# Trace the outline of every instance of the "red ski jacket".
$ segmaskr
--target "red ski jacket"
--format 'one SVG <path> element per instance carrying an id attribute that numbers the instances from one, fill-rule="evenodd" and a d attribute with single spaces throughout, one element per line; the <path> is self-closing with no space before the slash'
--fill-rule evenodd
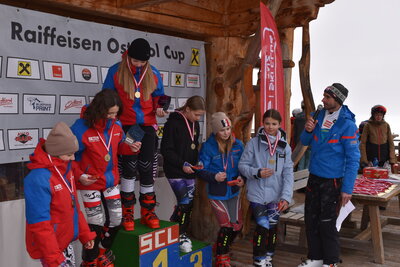
<path id="1" fill-rule="evenodd" d="M 31 162 L 27 166 L 31 171 L 24 179 L 24 188 L 26 211 L 26 244 L 27 250 L 30 256 L 35 259 L 43 259 L 49 267 L 57 266 L 65 260 L 62 253 L 70 243 L 78 238 L 83 245 L 95 238 L 96 234 L 90 230 L 79 206 L 74 180 L 82 174 L 75 162 L 67 162 L 62 160 L 57 157 L 51 157 L 53 163 L 51 163 L 47 153 L 43 149 L 45 140 L 41 139 L 34 152 L 30 157 Z M 71 183 L 73 186 L 73 193 L 70 192 L 66 184 L 71 188 Z M 63 178 L 58 174 L 54 166 L 57 167 Z"/>
<path id="2" fill-rule="evenodd" d="M 163 81 L 159 71 L 153 66 L 151 66 L 157 86 L 156 90 L 152 93 L 150 98 L 146 101 L 143 99 L 144 93 L 141 94 L 140 98 L 130 99 L 128 94 L 124 90 L 123 86 L 118 81 L 118 72 L 119 62 L 109 68 L 106 78 L 103 85 L 103 89 L 112 89 L 116 90 L 120 97 L 123 104 L 123 112 L 119 119 L 124 126 L 129 125 L 138 124 L 147 126 L 151 126 L 157 124 L 156 115 L 156 110 L 158 106 L 158 101 L 160 96 L 164 95 Z M 132 66 L 131 69 L 136 80 L 140 80 L 141 69 Z M 139 92 L 142 90 L 139 86 Z"/>
<path id="3" fill-rule="evenodd" d="M 103 120 L 95 125 L 94 127 L 90 128 L 85 124 L 85 120 L 81 118 L 75 121 L 71 128 L 72 131 L 78 139 L 79 149 L 75 155 L 75 159 L 78 163 L 82 172 L 98 178 L 96 182 L 87 186 L 77 183 L 77 187 L 81 190 L 103 190 L 118 184 L 119 182 L 118 159 L 118 155 L 132 155 L 134 154 L 126 143 L 124 143 L 125 136 L 120 122 L 112 119 Z M 106 147 L 110 144 L 108 152 Z"/>

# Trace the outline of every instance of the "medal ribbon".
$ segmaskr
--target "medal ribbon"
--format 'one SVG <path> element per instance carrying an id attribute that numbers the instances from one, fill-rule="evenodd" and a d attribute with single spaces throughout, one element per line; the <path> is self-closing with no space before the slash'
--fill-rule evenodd
<path id="1" fill-rule="evenodd" d="M 222 160 L 224 171 L 225 173 L 226 171 L 228 166 L 229 158 L 229 152 L 226 157 L 226 163 L 224 159 L 224 154 L 221 154 Z M 231 154 L 231 162 L 233 168 L 233 158 Z"/>
<path id="2" fill-rule="evenodd" d="M 187 119 L 182 112 L 178 111 L 177 112 L 182 115 L 184 119 L 188 130 L 193 144 L 194 142 L 194 131 L 195 131 L 194 129 L 195 123 L 193 123 L 192 131 L 190 128 L 189 123 Z"/>
<path id="3" fill-rule="evenodd" d="M 68 189 L 71 194 L 71 197 L 73 197 L 74 187 L 74 180 L 72 177 L 70 182 L 71 184 L 71 188 L 66 181 L 67 178 L 62 175 L 59 170 L 54 164 L 52 160 L 50 155 L 48 153 L 48 157 L 54 168 L 58 174 L 62 179 L 62 180 Z M 66 173 L 67 175 L 70 168 L 70 165 L 69 166 L 67 169 Z M 72 163 L 68 163 L 70 164 L 71 164 Z"/>
<path id="4" fill-rule="evenodd" d="M 274 145 L 272 145 L 267 133 L 264 130 L 264 133 L 266 137 L 268 143 L 269 149 L 269 153 L 271 157 L 273 156 L 277 148 L 277 145 L 280 138 L 280 132 L 278 131 Z"/>
<path id="5" fill-rule="evenodd" d="M 132 72 L 130 63 L 128 57 L 127 58 L 127 62 L 130 73 L 131 72 L 135 85 L 135 91 L 137 92 L 139 88 L 139 87 L 141 84 L 148 69 L 148 64 L 146 64 L 146 67 L 141 74 L 139 80 L 139 81 L 138 83 L 133 73 Z"/>
<path id="6" fill-rule="evenodd" d="M 99 137 L 107 151 L 108 153 L 109 151 L 109 150 L 111 143 L 113 135 L 113 132 L 114 126 L 113 124 L 111 131 L 109 141 L 107 145 L 106 144 L 102 137 L 101 138 L 101 134 L 97 131 L 97 128 L 96 131 Z"/>

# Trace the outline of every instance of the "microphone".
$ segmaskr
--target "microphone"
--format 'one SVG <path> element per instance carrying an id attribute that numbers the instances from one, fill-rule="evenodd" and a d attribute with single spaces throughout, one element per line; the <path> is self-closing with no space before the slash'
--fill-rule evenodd
<path id="1" fill-rule="evenodd" d="M 319 114 L 323 108 L 323 105 L 319 104 L 321 105 L 318 105 L 317 109 L 314 114 L 313 117 L 314 122 L 317 118 Z"/>

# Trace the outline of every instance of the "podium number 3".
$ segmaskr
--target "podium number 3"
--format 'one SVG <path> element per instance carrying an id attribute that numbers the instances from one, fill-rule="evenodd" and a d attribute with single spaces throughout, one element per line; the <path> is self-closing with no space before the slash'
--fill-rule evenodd
<path id="1" fill-rule="evenodd" d="M 200 267 L 204 266 L 202 264 L 202 251 L 200 251 L 195 253 L 190 256 L 190 262 L 193 263 L 193 261 L 194 263 L 193 267 Z M 197 256 L 197 262 L 195 262 L 194 262 L 195 260 Z"/>

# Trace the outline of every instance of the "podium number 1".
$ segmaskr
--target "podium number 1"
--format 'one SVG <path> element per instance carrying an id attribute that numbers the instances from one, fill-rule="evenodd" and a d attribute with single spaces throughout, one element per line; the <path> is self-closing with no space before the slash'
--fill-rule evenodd
<path id="1" fill-rule="evenodd" d="M 168 252 L 167 254 L 168 248 L 161 250 L 157 257 L 156 258 L 153 262 L 153 267 L 157 267 L 161 265 L 163 267 L 168 267 Z"/>

